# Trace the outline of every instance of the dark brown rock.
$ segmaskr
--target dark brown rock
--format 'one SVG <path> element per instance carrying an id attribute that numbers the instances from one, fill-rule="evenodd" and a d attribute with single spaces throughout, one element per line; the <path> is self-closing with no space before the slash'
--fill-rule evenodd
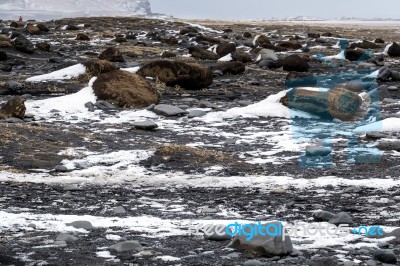
<path id="1" fill-rule="evenodd" d="M 223 74 L 229 74 L 236 75 L 245 72 L 245 68 L 246 69 L 244 64 L 240 62 L 219 62 L 215 68 L 215 70 L 219 70 L 223 72 Z"/>
<path id="2" fill-rule="evenodd" d="M 236 61 L 244 63 L 252 62 L 252 59 L 250 55 L 242 50 L 236 50 L 236 51 L 232 53 L 232 58 L 235 62 Z"/>
<path id="3" fill-rule="evenodd" d="M 125 60 L 122 55 L 118 48 L 112 47 L 110 47 L 105 50 L 99 55 L 99 59 L 101 60 L 105 60 L 113 62 L 125 62 Z"/>
<path id="4" fill-rule="evenodd" d="M 393 43 L 389 48 L 388 51 L 388 55 L 392 57 L 400 57 L 400 47 L 397 43 Z"/>
<path id="5" fill-rule="evenodd" d="M 3 105 L 0 109 L 0 119 L 5 119 L 9 118 L 14 117 L 22 119 L 24 118 L 26 109 L 24 102 L 25 102 L 25 99 L 21 97 L 15 97 L 10 100 Z"/>
<path id="6" fill-rule="evenodd" d="M 302 48 L 302 46 L 299 42 L 295 41 L 282 41 L 276 45 L 277 48 L 281 48 L 289 50 L 297 50 Z"/>
<path id="7" fill-rule="evenodd" d="M 141 108 L 146 107 L 152 104 L 157 104 L 160 100 L 160 95 L 157 90 L 152 87 L 145 79 L 138 75 L 125 71 L 113 71 L 99 75 L 93 85 L 93 89 L 95 94 L 99 100 L 104 100 L 120 107 L 128 107 Z"/>
<path id="8" fill-rule="evenodd" d="M 189 48 L 189 52 L 194 58 L 204 60 L 218 60 L 220 57 L 216 54 L 203 48 L 199 47 L 192 46 Z"/>
<path id="9" fill-rule="evenodd" d="M 285 71 L 286 71 L 307 72 L 309 68 L 309 65 L 307 60 L 297 55 L 291 55 L 281 60 L 281 63 Z"/>
<path id="10" fill-rule="evenodd" d="M 159 60 L 150 63 L 142 67 L 138 72 L 138 74 L 144 77 L 151 77 L 156 78 L 162 82 L 166 83 L 167 86 L 175 86 L 177 85 L 185 89 L 191 90 L 195 90 L 200 89 L 207 87 L 212 84 L 213 76 L 211 70 L 203 66 L 198 64 L 186 63 L 177 61 Z"/>
<path id="11" fill-rule="evenodd" d="M 50 52 L 51 50 L 51 45 L 47 42 L 41 42 L 36 44 L 37 49 L 42 50 L 40 51 Z"/>
<path id="12" fill-rule="evenodd" d="M 255 38 L 258 38 L 255 41 L 255 45 L 258 46 L 266 48 L 270 47 L 271 43 L 268 37 L 264 35 L 261 35 Z"/>
<path id="13" fill-rule="evenodd" d="M 76 37 L 76 40 L 83 41 L 90 41 L 90 37 L 87 35 L 83 33 L 78 33 Z"/>
<path id="14" fill-rule="evenodd" d="M 221 57 L 225 56 L 236 51 L 236 45 L 233 43 L 224 42 L 224 43 L 219 44 L 216 49 L 216 53 Z"/>
<path id="15" fill-rule="evenodd" d="M 33 25 L 34 24 L 27 24 L 26 28 L 25 28 L 27 32 L 31 35 L 37 35 L 41 34 L 41 30 L 38 27 Z"/>

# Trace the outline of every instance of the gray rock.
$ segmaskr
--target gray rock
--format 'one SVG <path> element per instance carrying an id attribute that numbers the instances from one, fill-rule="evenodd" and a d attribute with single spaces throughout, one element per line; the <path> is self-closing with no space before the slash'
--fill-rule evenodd
<path id="1" fill-rule="evenodd" d="M 327 222 L 333 218 L 336 215 L 332 213 L 327 211 L 318 211 L 313 213 L 313 218 L 318 222 Z"/>
<path id="2" fill-rule="evenodd" d="M 377 266 L 377 262 L 373 260 L 368 260 L 365 262 L 367 266 Z"/>
<path id="3" fill-rule="evenodd" d="M 69 171 L 68 168 L 63 165 L 59 165 L 55 167 L 55 171 L 58 172 L 68 172 Z"/>
<path id="4" fill-rule="evenodd" d="M 231 236 L 226 233 L 226 226 L 224 225 L 207 225 L 202 228 L 204 234 L 204 238 L 208 240 L 218 241 L 222 241 L 231 240 L 232 238 L 232 236 Z"/>
<path id="5" fill-rule="evenodd" d="M 64 241 L 56 241 L 55 240 L 54 245 L 57 245 L 59 247 L 67 247 L 68 246 L 66 242 Z"/>
<path id="6" fill-rule="evenodd" d="M 400 89 L 398 87 L 394 86 L 390 86 L 386 89 L 389 91 L 397 91 Z"/>
<path id="7" fill-rule="evenodd" d="M 200 101 L 198 105 L 199 108 L 205 108 L 218 109 L 218 106 L 215 104 L 211 103 L 207 101 Z"/>
<path id="8" fill-rule="evenodd" d="M 188 116 L 189 118 L 200 117 L 205 116 L 207 113 L 205 111 L 199 110 L 190 110 Z"/>
<path id="9" fill-rule="evenodd" d="M 113 250 L 119 253 L 124 252 L 139 252 L 144 250 L 141 244 L 137 241 L 127 241 L 125 242 L 121 242 L 109 247 L 108 249 Z"/>
<path id="10" fill-rule="evenodd" d="M 245 261 L 243 265 L 246 266 L 262 266 L 263 264 L 261 261 L 257 260 L 247 260 L 249 261 Z"/>
<path id="11" fill-rule="evenodd" d="M 337 266 L 338 264 L 338 263 L 334 258 L 330 257 L 312 257 L 308 263 L 308 266 Z"/>
<path id="12" fill-rule="evenodd" d="M 187 112 L 184 110 L 180 108 L 170 105 L 163 104 L 159 104 L 154 107 L 153 112 L 154 112 L 159 115 L 168 116 L 178 116 L 185 115 Z"/>
<path id="13" fill-rule="evenodd" d="M 392 232 L 387 234 L 388 237 L 393 236 L 396 238 L 387 242 L 391 243 L 389 244 L 399 244 L 400 242 L 400 228 L 398 228 L 392 231 Z"/>
<path id="14" fill-rule="evenodd" d="M 71 223 L 68 223 L 65 225 L 70 226 L 71 226 L 77 229 L 81 229 L 90 230 L 94 229 L 93 225 L 90 222 L 86 221 L 75 221 Z"/>
<path id="15" fill-rule="evenodd" d="M 103 110 L 113 110 L 117 108 L 112 104 L 102 100 L 101 100 L 99 101 L 98 101 L 94 104 L 98 109 Z"/>
<path id="16" fill-rule="evenodd" d="M 346 224 L 351 225 L 353 224 L 353 222 L 351 218 L 348 214 L 344 212 L 341 212 L 337 214 L 329 220 L 329 223 L 336 225 L 342 225 Z"/>
<path id="17" fill-rule="evenodd" d="M 369 139 L 374 140 L 378 139 L 387 138 L 388 136 L 388 135 L 383 133 L 377 132 L 369 132 L 367 133 L 366 134 L 366 138 Z"/>
<path id="18" fill-rule="evenodd" d="M 257 55 L 256 60 L 257 62 L 263 60 L 268 60 L 277 61 L 278 59 L 277 55 L 276 54 L 273 50 L 267 49 L 261 49 Z"/>
<path id="19" fill-rule="evenodd" d="M 397 258 L 395 254 L 391 251 L 389 250 L 385 250 L 379 249 L 375 251 L 374 256 L 375 259 L 381 262 L 391 264 L 396 264 L 397 262 Z"/>
<path id="20" fill-rule="evenodd" d="M 14 117 L 9 118 L 5 119 L 5 122 L 10 123 L 24 123 L 24 120 Z"/>
<path id="21" fill-rule="evenodd" d="M 95 107 L 93 103 L 92 102 L 89 102 L 85 103 L 85 105 L 86 109 L 87 108 L 89 112 L 94 112 L 95 111 Z"/>
<path id="22" fill-rule="evenodd" d="M 315 146 L 308 146 L 306 149 L 306 156 L 312 157 L 325 156 L 330 155 L 332 151 L 331 148 L 327 147 Z"/>
<path id="23" fill-rule="evenodd" d="M 158 126 L 154 121 L 150 120 L 145 120 L 147 121 L 138 122 L 134 122 L 133 125 L 136 129 L 147 130 L 153 130 L 157 128 L 158 128 Z"/>
<path id="24" fill-rule="evenodd" d="M 56 239 L 56 241 L 63 241 L 67 243 L 72 243 L 78 240 L 78 238 L 72 235 L 63 233 L 59 235 Z"/>
<path id="25" fill-rule="evenodd" d="M 117 214 L 125 214 L 126 212 L 125 208 L 121 206 L 117 207 L 116 207 L 112 209 L 112 213 Z"/>
<path id="26" fill-rule="evenodd" d="M 6 81 L 5 86 L 4 84 L 4 88 L 10 92 L 15 93 L 16 93 L 20 92 L 23 88 L 24 87 L 21 83 L 13 81 Z"/>
<path id="27" fill-rule="evenodd" d="M 262 256 L 266 256 L 270 257 L 274 256 L 289 255 L 293 250 L 291 239 L 289 236 L 285 236 L 285 240 L 281 235 L 273 236 L 269 234 L 263 235 L 259 234 L 255 235 L 252 239 L 248 240 L 248 237 L 243 234 L 236 234 L 232 240 L 227 247 L 238 249 L 242 249 L 247 250 L 257 255 Z M 282 225 L 276 222 L 264 224 L 262 225 L 269 227 L 267 232 L 274 232 L 278 234 L 279 233 L 274 231 Z"/>

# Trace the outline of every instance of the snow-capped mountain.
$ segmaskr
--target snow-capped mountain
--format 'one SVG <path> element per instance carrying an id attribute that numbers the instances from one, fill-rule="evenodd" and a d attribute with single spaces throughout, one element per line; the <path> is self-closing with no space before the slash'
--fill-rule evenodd
<path id="1" fill-rule="evenodd" d="M 88 15 L 146 15 L 151 14 L 151 9 L 149 0 L 116 0 L 112 1 L 104 0 L 65 0 L 61 1 L 57 0 L 0 0 L 0 12 L 8 10 L 29 12 L 33 11 L 47 13 L 55 12 L 68 13 L 76 13 Z"/>

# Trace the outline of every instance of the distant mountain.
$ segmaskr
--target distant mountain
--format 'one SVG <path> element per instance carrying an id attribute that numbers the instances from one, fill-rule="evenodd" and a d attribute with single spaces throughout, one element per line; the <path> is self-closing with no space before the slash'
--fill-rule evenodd
<path id="1" fill-rule="evenodd" d="M 136 15 L 151 15 L 151 9 L 149 0 L 115 0 L 111 1 L 107 0 L 0 0 L 0 18 L 4 19 L 7 14 L 13 17 L 13 18 L 21 13 L 21 15 L 30 16 L 52 16 L 56 17 L 63 16 L 69 16 L 82 15 L 86 16 L 107 15 L 119 15 L 123 16 Z"/>

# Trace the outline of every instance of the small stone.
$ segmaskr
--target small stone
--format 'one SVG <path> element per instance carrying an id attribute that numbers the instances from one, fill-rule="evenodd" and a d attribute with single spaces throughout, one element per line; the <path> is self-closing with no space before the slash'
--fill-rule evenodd
<path id="1" fill-rule="evenodd" d="M 139 252 L 143 251 L 143 248 L 141 244 L 137 241 L 128 241 L 124 242 L 121 242 L 109 247 L 110 250 L 113 250 L 119 253 L 124 252 Z"/>
<path id="2" fill-rule="evenodd" d="M 133 125 L 136 129 L 145 130 L 153 130 L 157 128 L 158 128 L 158 126 L 154 121 L 150 120 L 145 120 L 147 121 L 138 122 L 134 122 Z"/>
<path id="3" fill-rule="evenodd" d="M 165 116 L 180 116 L 186 114 L 186 110 L 185 112 L 183 109 L 170 105 L 163 104 L 159 104 L 154 107 L 153 112 L 155 112 L 157 114 Z"/>
<path id="4" fill-rule="evenodd" d="M 199 108 L 206 108 L 217 109 L 218 107 L 218 106 L 214 104 L 207 101 L 200 101 L 198 105 Z"/>
<path id="5" fill-rule="evenodd" d="M 58 172 L 68 172 L 69 170 L 66 166 L 62 165 L 59 165 L 55 167 L 55 171 Z"/>
<path id="6" fill-rule="evenodd" d="M 115 214 L 125 214 L 126 212 L 125 208 L 121 206 L 117 207 L 116 207 L 112 209 L 112 212 Z"/>
<path id="7" fill-rule="evenodd" d="M 112 110 L 117 108 L 112 104 L 102 100 L 101 100 L 99 101 L 98 101 L 94 104 L 98 109 L 105 110 Z"/>
<path id="8" fill-rule="evenodd" d="M 189 118 L 200 117 L 205 116 L 207 113 L 205 111 L 199 110 L 190 110 L 188 116 Z"/>
<path id="9" fill-rule="evenodd" d="M 207 225 L 202 228 L 202 229 L 204 233 L 204 237 L 206 240 L 219 241 L 231 240 L 232 238 L 231 236 L 226 233 L 226 226 L 224 225 Z"/>
<path id="10" fill-rule="evenodd" d="M 276 188 L 272 190 L 271 193 L 274 194 L 282 194 L 286 193 L 286 190 L 282 188 Z"/>
<path id="11" fill-rule="evenodd" d="M 327 211 L 317 211 L 313 213 L 313 218 L 318 222 L 327 222 L 333 218 L 336 215 L 332 213 Z"/>
<path id="12" fill-rule="evenodd" d="M 72 243 L 78 240 L 78 238 L 72 235 L 63 233 L 59 235 L 56 239 L 56 241 L 63 241 L 67 243 Z"/>
<path id="13" fill-rule="evenodd" d="M 306 149 L 306 156 L 314 157 L 321 156 L 326 156 L 330 154 L 331 154 L 332 150 L 331 149 L 327 147 L 313 146 L 308 146 Z"/>
<path id="14" fill-rule="evenodd" d="M 249 260 L 243 263 L 245 264 L 242 265 L 247 266 L 260 266 L 264 264 L 260 261 L 258 260 Z"/>
<path id="15" fill-rule="evenodd" d="M 308 266 L 337 266 L 338 264 L 338 263 L 334 258 L 328 257 L 314 257 L 309 261 Z"/>
<path id="16" fill-rule="evenodd" d="M 336 225 L 341 225 L 345 224 L 352 225 L 353 223 L 352 219 L 351 218 L 348 214 L 344 212 L 341 212 L 337 214 L 329 220 L 329 223 Z"/>
<path id="17" fill-rule="evenodd" d="M 55 240 L 54 245 L 57 245 L 59 247 L 67 247 L 68 246 L 66 242 L 64 241 L 56 241 Z"/>
<path id="18" fill-rule="evenodd" d="M 139 255 L 145 257 L 150 257 L 154 255 L 152 251 L 144 250 L 146 251 L 143 251 L 139 252 Z"/>
<path id="19" fill-rule="evenodd" d="M 86 109 L 87 108 L 89 112 L 94 112 L 95 110 L 94 104 L 92 102 L 88 102 L 86 103 L 85 104 Z"/>
<path id="20" fill-rule="evenodd" d="M 68 226 L 71 226 L 77 229 L 81 229 L 90 230 L 94 229 L 93 225 L 90 222 L 86 221 L 76 221 L 74 222 L 65 224 Z"/>

